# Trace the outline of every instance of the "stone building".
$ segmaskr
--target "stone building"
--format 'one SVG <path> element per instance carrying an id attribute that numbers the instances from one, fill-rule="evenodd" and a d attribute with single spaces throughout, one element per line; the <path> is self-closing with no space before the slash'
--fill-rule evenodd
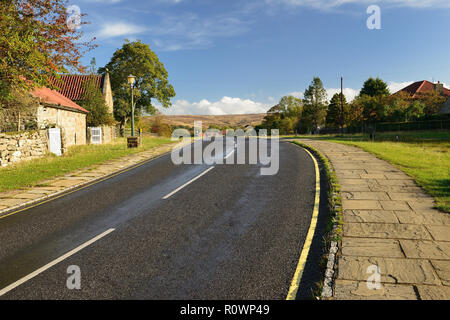
<path id="1" fill-rule="evenodd" d="M 93 80 L 97 88 L 100 89 L 105 101 L 107 107 L 110 114 L 113 114 L 113 98 L 109 74 L 107 73 L 103 75 L 78 75 L 74 74 L 66 75 L 61 75 L 59 79 L 53 78 L 52 82 L 58 88 L 54 89 L 67 98 L 76 103 L 80 103 L 83 98 L 84 90 L 86 83 Z M 111 142 L 115 137 L 115 132 L 114 127 L 108 126 L 102 126 L 102 142 L 105 143 Z"/>
<path id="2" fill-rule="evenodd" d="M 36 88 L 30 93 L 39 99 L 39 105 L 37 108 L 35 116 L 38 128 L 56 127 L 61 128 L 64 148 L 74 145 L 81 145 L 86 144 L 86 118 L 88 111 L 56 91 L 45 87 L 40 88 Z"/>

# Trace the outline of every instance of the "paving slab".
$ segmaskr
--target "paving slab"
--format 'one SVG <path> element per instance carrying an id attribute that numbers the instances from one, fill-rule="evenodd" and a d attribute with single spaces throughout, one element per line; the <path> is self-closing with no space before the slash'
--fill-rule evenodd
<path id="1" fill-rule="evenodd" d="M 38 193 L 26 192 L 25 193 L 21 193 L 14 196 L 13 198 L 16 199 L 36 199 L 42 197 L 42 193 Z"/>
<path id="2" fill-rule="evenodd" d="M 390 200 L 392 201 L 380 201 L 380 203 L 383 209 L 386 210 L 399 210 L 397 211 L 406 210 L 410 210 L 410 207 L 406 201 L 394 200 Z"/>
<path id="3" fill-rule="evenodd" d="M 450 242 L 435 241 L 413 240 L 399 240 L 402 248 L 408 258 L 429 259 L 446 260 L 450 260 Z"/>
<path id="4" fill-rule="evenodd" d="M 342 242 L 342 246 L 341 251 L 342 255 L 353 256 L 383 257 L 400 258 L 406 257 L 403 253 L 398 240 L 390 239 L 359 238 L 343 237 Z"/>
<path id="5" fill-rule="evenodd" d="M 339 259 L 338 279 L 366 281 L 373 273 L 369 268 L 375 265 L 378 269 L 381 277 L 380 279 L 382 283 L 405 284 L 414 284 L 418 283 L 436 285 L 440 285 L 441 281 L 435 272 L 432 265 L 428 260 L 410 259 L 403 258 L 398 259 L 379 257 L 350 257 L 344 256 Z"/>
<path id="6" fill-rule="evenodd" d="M 441 241 L 450 241 L 450 226 L 434 225 L 427 225 L 426 227 L 431 234 L 434 240 Z"/>
<path id="7" fill-rule="evenodd" d="M 382 209 L 381 205 L 379 201 L 371 200 L 342 200 L 342 207 L 344 210 L 349 209 L 358 209 L 362 210 L 367 209 Z"/>
<path id="8" fill-rule="evenodd" d="M 352 200 L 391 200 L 386 192 L 381 192 L 361 191 L 355 191 L 353 192 L 342 192 L 342 197 L 343 199 Z"/>
<path id="9" fill-rule="evenodd" d="M 27 202 L 27 200 L 24 201 L 24 199 L 1 199 L 0 202 L 0 206 L 5 207 L 9 207 L 18 205 L 23 204 Z"/>
<path id="10" fill-rule="evenodd" d="M 431 236 L 427 229 L 423 225 L 403 224 L 370 223 L 347 223 L 343 226 L 344 236 L 353 237 L 381 238 L 382 239 L 417 239 L 432 240 Z"/>
<path id="11" fill-rule="evenodd" d="M 349 223 L 355 222 L 378 223 L 400 223 L 397 217 L 393 211 L 379 210 L 344 210 L 344 222 Z"/>
<path id="12" fill-rule="evenodd" d="M 450 261 L 436 260 L 431 260 L 431 264 L 433 265 L 434 269 L 439 277 L 443 284 L 447 286 L 450 286 Z"/>
<path id="13" fill-rule="evenodd" d="M 342 300 L 417 300 L 418 298 L 414 290 L 414 285 L 381 284 L 380 289 L 370 290 L 367 285 L 367 282 L 343 280 L 336 280 L 334 294 L 335 299 Z"/>
<path id="14" fill-rule="evenodd" d="M 450 298 L 450 287 L 444 286 L 428 286 L 420 285 L 422 286 L 418 286 L 418 291 L 421 299 L 424 300 L 449 300 Z"/>

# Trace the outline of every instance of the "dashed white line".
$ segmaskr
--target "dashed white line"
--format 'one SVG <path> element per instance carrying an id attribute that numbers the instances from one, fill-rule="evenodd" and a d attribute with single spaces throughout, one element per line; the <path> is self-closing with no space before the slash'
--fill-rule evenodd
<path id="1" fill-rule="evenodd" d="M 40 268 L 15 282 L 0 290 L 0 296 L 1 296 L 14 289 L 29 280 L 33 278 L 55 265 L 71 256 L 85 248 L 95 242 L 104 237 L 115 230 L 114 228 L 111 228 L 88 241 L 49 263 Z"/>
<path id="2" fill-rule="evenodd" d="M 200 174 L 194 178 L 184 184 L 171 192 L 162 198 L 163 199 L 167 199 L 179 191 L 187 186 L 201 177 L 213 169 L 214 169 L 214 166 L 211 167 L 204 171 Z"/>

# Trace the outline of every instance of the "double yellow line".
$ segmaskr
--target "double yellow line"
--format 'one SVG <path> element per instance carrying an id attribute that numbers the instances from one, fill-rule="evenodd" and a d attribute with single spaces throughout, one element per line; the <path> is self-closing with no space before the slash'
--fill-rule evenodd
<path id="1" fill-rule="evenodd" d="M 299 286 L 304 270 L 316 228 L 318 219 L 320 199 L 320 176 L 318 164 L 315 158 L 308 150 L 303 149 L 308 153 L 312 159 L 314 163 L 315 169 L 316 185 L 316 189 L 314 205 L 313 214 L 311 220 L 310 226 L 304 243 L 293 279 L 292 279 L 290 287 L 286 300 L 295 300 L 298 292 Z"/>

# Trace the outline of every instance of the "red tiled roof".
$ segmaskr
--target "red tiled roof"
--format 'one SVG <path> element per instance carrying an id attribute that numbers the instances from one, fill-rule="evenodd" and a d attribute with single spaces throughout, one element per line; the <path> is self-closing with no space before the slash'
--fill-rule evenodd
<path id="1" fill-rule="evenodd" d="M 424 80 L 425 81 L 420 81 L 413 83 L 410 85 L 404 88 L 397 92 L 401 92 L 401 91 L 409 93 L 412 97 L 413 98 L 415 98 L 417 94 L 422 93 L 426 93 L 435 90 L 435 84 L 431 82 Z M 444 87 L 443 89 L 443 93 L 446 97 L 450 97 L 450 90 Z"/>
<path id="2" fill-rule="evenodd" d="M 86 113 L 88 113 L 88 111 L 69 99 L 56 91 L 45 87 L 40 88 L 36 88 L 31 91 L 31 94 L 41 99 L 41 102 L 47 103 L 53 105 L 60 105 L 60 106 L 72 109 Z"/>
<path id="3" fill-rule="evenodd" d="M 82 100 L 83 93 L 84 89 L 84 84 L 88 81 L 93 79 L 97 87 L 102 91 L 103 85 L 103 81 L 104 77 L 101 75 L 61 75 L 59 79 L 53 77 L 49 80 L 57 87 L 56 90 L 63 95 L 73 101 L 78 101 Z"/>

